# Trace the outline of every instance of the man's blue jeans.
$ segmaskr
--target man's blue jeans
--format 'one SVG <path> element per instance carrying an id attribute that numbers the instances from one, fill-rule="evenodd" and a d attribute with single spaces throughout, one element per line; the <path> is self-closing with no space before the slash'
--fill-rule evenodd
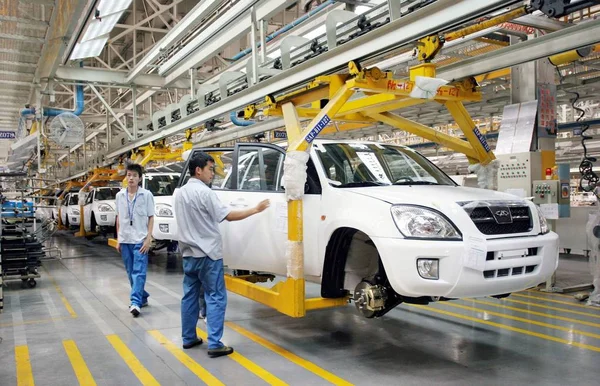
<path id="1" fill-rule="evenodd" d="M 206 257 L 183 257 L 184 278 L 183 283 L 183 296 L 181 304 L 182 332 L 183 344 L 189 344 L 197 341 L 196 326 L 198 321 L 200 309 L 199 299 L 202 286 L 206 306 L 208 341 L 208 349 L 214 349 L 223 347 L 221 340 L 223 333 L 227 296 L 224 279 L 223 263 L 222 259 L 216 261 Z"/>
<path id="2" fill-rule="evenodd" d="M 130 301 L 132 305 L 140 307 L 147 302 L 147 299 L 150 295 L 145 290 L 145 286 L 147 271 L 148 259 L 148 255 L 140 253 L 140 249 L 144 243 L 139 243 L 137 244 L 120 244 L 121 254 L 128 276 L 131 287 Z"/>

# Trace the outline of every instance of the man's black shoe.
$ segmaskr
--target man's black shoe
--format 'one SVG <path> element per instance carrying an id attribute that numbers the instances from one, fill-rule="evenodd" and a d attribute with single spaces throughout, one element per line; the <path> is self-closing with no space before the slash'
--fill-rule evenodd
<path id="1" fill-rule="evenodd" d="M 215 349 L 209 349 L 208 352 L 209 357 L 214 358 L 229 355 L 234 352 L 233 347 L 224 346 L 223 347 Z"/>
<path id="2" fill-rule="evenodd" d="M 194 342 L 186 344 L 183 344 L 183 348 L 185 349 L 189 349 L 202 344 L 203 342 L 203 340 L 199 338 Z"/>

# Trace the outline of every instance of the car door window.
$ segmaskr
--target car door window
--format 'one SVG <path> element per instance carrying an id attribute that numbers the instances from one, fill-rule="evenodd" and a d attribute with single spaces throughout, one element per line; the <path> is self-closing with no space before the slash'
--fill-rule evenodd
<path id="1" fill-rule="evenodd" d="M 264 148 L 262 151 L 263 164 L 265 189 L 268 191 L 281 191 L 281 185 L 279 182 L 281 179 L 283 159 L 283 154 L 275 149 L 271 149 Z"/>
<path id="2" fill-rule="evenodd" d="M 93 199 L 94 191 L 90 191 L 87 195 L 86 197 L 85 204 L 83 205 L 87 205 L 92 203 Z"/>
<path id="3" fill-rule="evenodd" d="M 248 190 L 261 191 L 261 183 L 260 156 L 259 157 L 260 149 L 254 149 L 250 150 L 242 150 L 239 152 L 238 165 L 238 190 Z"/>
<path id="4" fill-rule="evenodd" d="M 197 150 L 190 158 L 190 159 L 201 151 L 203 151 L 212 157 L 215 161 L 215 174 L 211 187 L 214 189 L 231 189 L 233 181 L 231 177 L 233 166 L 233 158 L 234 152 L 230 149 L 218 149 L 213 150 Z M 189 172 L 189 159 L 184 166 L 184 170 L 182 172 L 182 176 L 180 179 L 179 186 L 184 186 L 188 181 L 190 177 Z"/>

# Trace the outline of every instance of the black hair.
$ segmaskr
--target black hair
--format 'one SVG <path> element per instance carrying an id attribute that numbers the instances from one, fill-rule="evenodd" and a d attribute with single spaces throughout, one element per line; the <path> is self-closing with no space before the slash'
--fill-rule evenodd
<path id="1" fill-rule="evenodd" d="M 204 152 L 198 152 L 191 158 L 188 167 L 190 176 L 195 176 L 195 171 L 197 167 L 204 169 L 209 162 L 215 162 L 213 157 L 208 154 Z"/>
<path id="2" fill-rule="evenodd" d="M 139 177 L 141 178 L 143 173 L 143 170 L 141 165 L 137 164 L 128 164 L 126 167 L 126 171 L 130 171 L 137 172 Z"/>

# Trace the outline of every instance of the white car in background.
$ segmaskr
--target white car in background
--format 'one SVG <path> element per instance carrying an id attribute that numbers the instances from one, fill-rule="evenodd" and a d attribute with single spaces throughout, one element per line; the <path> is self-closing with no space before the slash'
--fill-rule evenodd
<path id="1" fill-rule="evenodd" d="M 122 188 L 114 187 L 97 187 L 93 188 L 87 193 L 84 205 L 84 228 L 86 232 L 95 232 L 103 234 L 112 233 L 116 233 L 116 205 L 115 201 L 116 195 Z"/>
<path id="2" fill-rule="evenodd" d="M 172 199 L 172 195 L 178 184 L 180 173 L 164 172 L 150 172 L 143 175 L 142 187 L 150 191 L 154 195 L 155 209 L 155 215 L 152 235 L 156 244 L 156 250 L 164 246 L 170 246 L 173 239 L 171 234 L 176 234 L 176 224 L 174 218 Z"/>
<path id="3" fill-rule="evenodd" d="M 80 223 L 80 209 L 78 201 L 78 192 L 71 192 L 66 194 L 62 201 L 60 209 L 61 217 L 61 221 L 63 225 L 68 228 L 78 227 Z"/>
<path id="4" fill-rule="evenodd" d="M 534 204 L 511 195 L 489 190 L 461 187 L 426 158 L 410 148 L 374 142 L 314 140 L 307 169 L 308 176 L 303 200 L 304 272 L 306 279 L 321 284 L 321 296 L 327 298 L 352 296 L 359 311 L 366 317 L 382 316 L 401 302 L 422 303 L 457 298 L 491 296 L 501 297 L 542 283 L 553 274 L 558 264 L 558 236 L 550 231 L 544 217 Z M 252 208 L 265 199 L 270 199 L 271 207 L 263 213 L 238 222 L 223 221 L 220 226 L 223 236 L 225 262 L 229 269 L 286 275 L 287 206 L 282 179 L 285 150 L 278 146 L 255 143 L 239 143 L 233 148 L 204 149 L 216 159 L 216 173 L 212 186 L 221 201 L 235 209 Z M 185 184 L 189 178 L 185 164 L 179 186 Z"/>

